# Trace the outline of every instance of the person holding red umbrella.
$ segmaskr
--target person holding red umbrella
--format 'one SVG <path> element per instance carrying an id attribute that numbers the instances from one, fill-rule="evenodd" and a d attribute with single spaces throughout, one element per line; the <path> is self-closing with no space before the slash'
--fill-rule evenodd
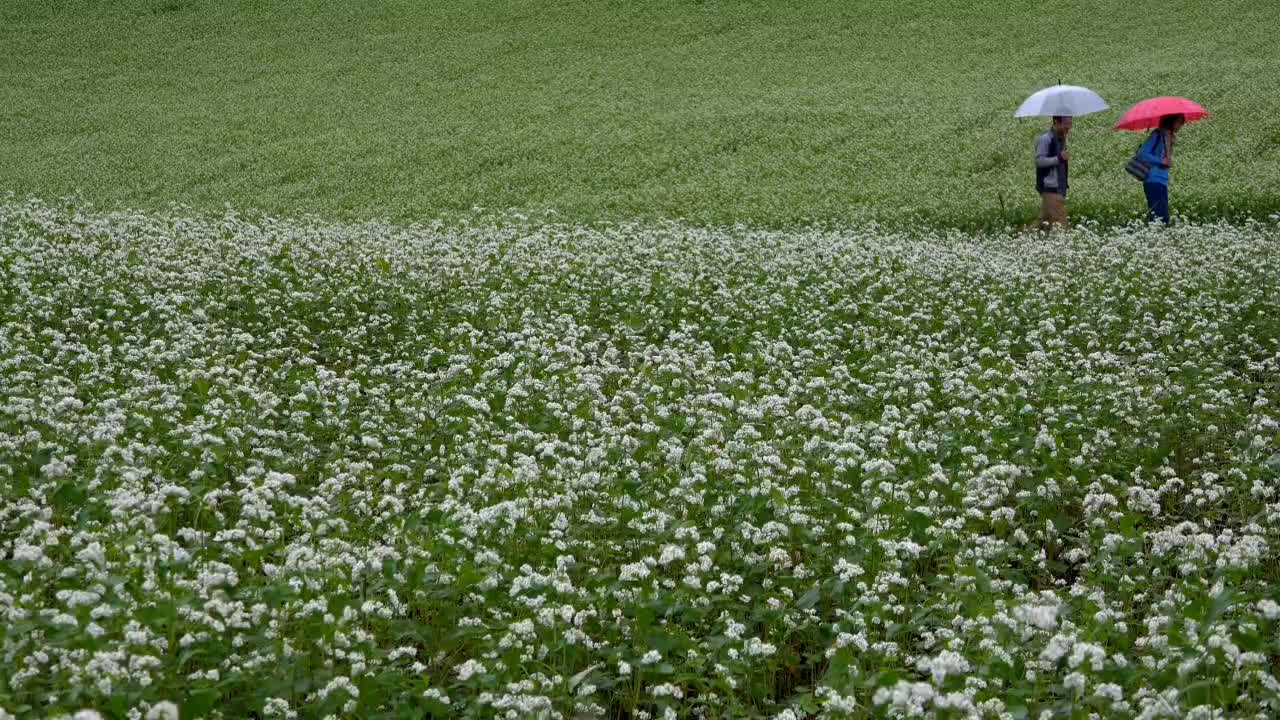
<path id="1" fill-rule="evenodd" d="M 1128 111 L 1117 123 L 1116 129 L 1129 130 L 1154 129 L 1140 147 L 1135 157 L 1126 167 L 1127 171 L 1142 182 L 1148 208 L 1148 219 L 1168 224 L 1170 220 L 1169 199 L 1169 170 L 1172 164 L 1173 150 L 1178 131 L 1188 122 L 1202 119 L 1209 114 L 1203 107 L 1185 98 L 1173 97 L 1158 97 L 1140 102 Z"/>
<path id="2" fill-rule="evenodd" d="M 1143 183 L 1144 194 L 1147 200 L 1149 221 L 1159 221 L 1167 225 L 1170 219 L 1168 187 L 1169 183 L 1169 170 L 1172 163 L 1173 149 L 1177 133 L 1185 124 L 1185 116 L 1180 113 L 1162 116 L 1156 129 L 1152 131 L 1138 152 L 1138 157 L 1149 164 L 1150 169 Z"/>

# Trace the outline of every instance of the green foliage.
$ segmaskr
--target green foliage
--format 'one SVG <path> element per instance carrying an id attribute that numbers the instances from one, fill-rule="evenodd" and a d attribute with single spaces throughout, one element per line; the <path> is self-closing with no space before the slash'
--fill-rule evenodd
<path id="1" fill-rule="evenodd" d="M 456 228 L 98 212 L 8 199 L 0 207 L 0 539 L 0 717 L 57 717 L 90 707 L 108 718 L 165 718 L 165 700 L 196 718 L 489 718 L 509 711 L 526 718 L 962 717 L 973 711 L 1018 718 L 1261 717 L 1280 710 L 1280 418 L 1280 235 L 1274 224 L 1118 228 L 1037 235 L 911 231 L 720 231 L 672 224 L 605 227 L 534 224 Z"/>

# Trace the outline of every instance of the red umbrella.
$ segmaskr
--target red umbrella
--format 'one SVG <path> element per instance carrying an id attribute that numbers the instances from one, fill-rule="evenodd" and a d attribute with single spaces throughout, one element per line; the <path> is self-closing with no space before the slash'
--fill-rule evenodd
<path id="1" fill-rule="evenodd" d="M 1162 96 L 1142 101 L 1130 109 L 1117 123 L 1115 128 L 1119 130 L 1143 130 L 1157 127 L 1162 116 L 1182 114 L 1188 122 L 1199 120 L 1209 115 L 1208 111 L 1198 104 L 1188 99 L 1179 97 Z"/>

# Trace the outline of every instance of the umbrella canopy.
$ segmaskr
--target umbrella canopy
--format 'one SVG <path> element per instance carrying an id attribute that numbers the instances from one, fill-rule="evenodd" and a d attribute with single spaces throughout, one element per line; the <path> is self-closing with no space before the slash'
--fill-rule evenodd
<path id="1" fill-rule="evenodd" d="M 1099 95 L 1084 87 L 1059 84 L 1036 92 L 1026 99 L 1015 113 L 1015 117 L 1044 116 L 1080 116 L 1108 109 L 1108 106 Z"/>
<path id="2" fill-rule="evenodd" d="M 1209 115 L 1208 111 L 1198 104 L 1186 98 L 1164 96 L 1141 101 L 1122 116 L 1115 126 L 1116 130 L 1143 130 L 1157 127 L 1162 117 L 1168 115 L 1183 114 L 1188 122 L 1199 120 Z"/>

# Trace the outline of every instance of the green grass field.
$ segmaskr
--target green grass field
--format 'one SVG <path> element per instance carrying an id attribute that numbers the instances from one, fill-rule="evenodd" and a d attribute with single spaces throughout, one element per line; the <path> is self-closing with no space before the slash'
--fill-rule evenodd
<path id="1" fill-rule="evenodd" d="M 1058 80 L 1094 87 L 1115 110 L 1079 121 L 1073 147 L 1074 212 L 1111 219 L 1137 215 L 1142 191 L 1119 168 L 1139 138 L 1108 130 L 1126 106 L 1152 94 L 1182 94 L 1204 103 L 1215 117 L 1184 132 L 1173 187 L 1174 209 L 1219 216 L 1280 210 L 1280 116 L 1275 112 L 1280 68 L 1274 32 L 1280 21 L 1280 4 L 1252 0 L 1066 1 L 1047 5 L 1008 1 L 964 3 L 886 0 L 855 3 L 709 2 L 200 2 L 193 0 L 131 0 L 110 3 L 13 1 L 0 4 L 0 189 L 51 197 L 77 192 L 106 207 L 158 208 L 176 201 L 201 209 L 254 208 L 276 213 L 419 220 L 470 212 L 472 207 L 555 212 L 571 222 L 672 216 L 700 223 L 750 222 L 773 226 L 807 222 L 921 218 L 953 225 L 1020 220 L 1033 208 L 1028 155 L 1041 123 L 1013 120 L 1012 111 L 1026 94 Z"/>
<path id="2" fill-rule="evenodd" d="M 1 0 L 0 33 L 0 720 L 402 720 L 513 717 L 530 720 L 953 720 L 1254 720 L 1280 713 L 1280 183 L 1278 0 L 975 2 L 369 2 Z M 1120 169 L 1139 137 L 1108 130 L 1129 104 L 1155 94 L 1190 95 L 1215 113 L 1182 134 L 1174 166 L 1174 209 L 1218 221 L 1268 214 L 1274 221 L 1094 226 L 1034 237 L 1005 230 L 1033 214 L 1030 147 L 1045 124 L 1011 118 L 1023 96 L 1058 79 L 1097 88 L 1115 109 L 1076 123 L 1072 213 L 1110 223 L 1138 216 L 1142 191 Z"/>

